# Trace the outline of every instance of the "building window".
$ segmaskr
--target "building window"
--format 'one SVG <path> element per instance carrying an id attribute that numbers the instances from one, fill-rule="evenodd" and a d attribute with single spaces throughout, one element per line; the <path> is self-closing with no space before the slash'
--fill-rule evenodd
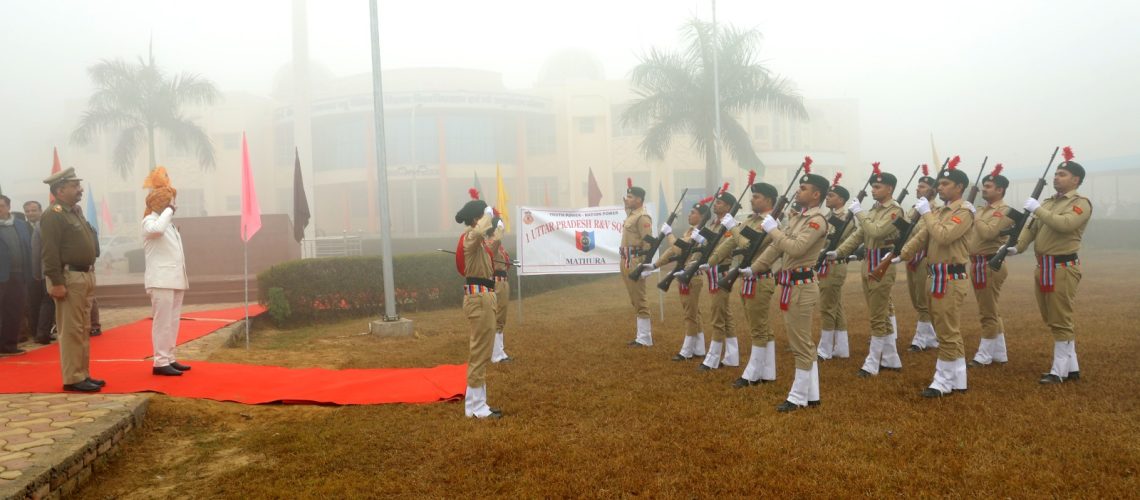
<path id="1" fill-rule="evenodd" d="M 595 117 L 579 117 L 575 119 L 577 129 L 579 133 L 586 134 L 593 133 L 595 130 Z"/>
<path id="2" fill-rule="evenodd" d="M 526 119 L 526 128 L 527 152 L 532 155 L 549 154 L 553 154 L 556 150 L 556 142 L 555 121 L 553 116 L 541 115 L 543 116 L 531 116 Z"/>
<path id="3" fill-rule="evenodd" d="M 367 149 L 368 141 L 368 114 L 353 114 L 314 118 L 312 132 L 314 170 L 319 171 L 359 168 L 363 168 L 368 162 Z M 291 160 L 292 154 L 290 150 L 289 155 Z"/>
<path id="4" fill-rule="evenodd" d="M 446 135 L 447 158 L 450 163 L 478 163 L 513 162 L 515 158 L 516 136 L 515 121 L 492 116 L 474 115 L 459 115 L 446 117 L 444 130 Z"/>

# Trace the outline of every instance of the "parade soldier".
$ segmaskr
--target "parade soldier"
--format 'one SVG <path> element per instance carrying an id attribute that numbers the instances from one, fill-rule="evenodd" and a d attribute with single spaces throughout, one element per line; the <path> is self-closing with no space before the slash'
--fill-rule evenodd
<path id="1" fill-rule="evenodd" d="M 636 338 L 628 343 L 633 347 L 653 346 L 650 315 L 646 293 L 646 280 L 642 279 L 633 280 L 629 279 L 630 270 L 640 265 L 640 260 L 651 244 L 645 239 L 652 236 L 652 220 L 644 207 L 645 189 L 633 186 L 632 179 L 627 178 L 627 189 L 623 201 L 627 216 L 623 225 L 620 252 L 620 274 L 636 314 Z"/>
<path id="2" fill-rule="evenodd" d="M 712 323 L 713 337 L 704 361 L 696 368 L 701 371 L 718 369 L 722 364 L 735 367 L 739 365 L 739 348 L 735 330 L 735 324 L 730 310 L 729 293 L 720 293 L 718 280 L 729 268 L 729 262 L 722 263 L 713 259 L 718 255 L 731 255 L 731 251 L 725 251 L 720 248 L 731 245 L 732 233 L 726 229 L 724 235 L 714 249 L 707 248 L 703 250 L 712 252 L 706 263 L 700 266 L 699 272 L 704 273 L 711 302 L 710 312 Z M 713 223 L 709 230 L 715 233 L 720 231 L 725 217 L 736 203 L 735 196 L 727 192 L 727 184 L 716 196 L 713 206 Z M 695 241 L 707 247 L 708 242 L 697 232 L 693 237 Z"/>
<path id="3" fill-rule="evenodd" d="M 776 376 L 774 335 L 769 320 L 770 302 L 775 290 L 775 283 L 771 271 L 739 277 L 740 294 L 745 318 L 749 326 L 752 343 L 750 358 L 741 377 L 733 383 L 733 387 L 738 388 L 774 381 Z M 751 208 L 754 213 L 743 223 L 757 233 L 762 233 L 761 222 L 772 212 L 779 194 L 776 188 L 770 184 L 761 182 L 751 185 Z M 750 240 L 739 231 L 733 229 L 739 224 L 729 213 L 721 218 L 721 224 L 734 234 L 717 248 L 709 260 L 717 262 L 731 260 L 731 254 L 749 248 Z M 773 238 L 764 238 L 760 248 L 753 258 L 757 257 L 772 244 Z M 740 269 L 750 267 L 752 262 L 740 262 Z"/>
<path id="4" fill-rule="evenodd" d="M 779 299 L 789 343 L 795 357 L 795 377 L 787 399 L 776 408 L 781 412 L 787 412 L 810 406 L 818 406 L 820 402 L 817 354 L 812 338 L 812 313 L 819 299 L 819 289 L 812 269 L 818 256 L 827 242 L 828 225 L 821 206 L 830 184 L 827 179 L 808 171 L 801 179 L 796 201 L 799 211 L 792 213 L 785 230 L 779 229 L 776 220 L 769 215 L 765 216 L 761 227 L 773 241 L 745 274 L 768 272 L 776 259 L 782 258 L 782 269 L 777 273 L 776 281 L 780 286 Z"/>
<path id="5" fill-rule="evenodd" d="M 1017 246 L 1009 249 L 1011 255 L 1022 253 L 1033 243 L 1037 261 L 1035 294 L 1042 317 L 1051 330 L 1054 341 L 1053 363 L 1049 373 L 1043 374 L 1038 382 L 1045 385 L 1079 380 L 1080 376 L 1075 345 L 1075 336 L 1073 316 L 1073 302 L 1081 276 L 1078 254 L 1082 237 L 1092 213 L 1091 201 L 1077 192 L 1085 177 L 1085 169 L 1079 164 L 1072 161 L 1072 150 L 1066 146 L 1063 162 L 1058 166 L 1053 179 L 1054 196 L 1041 202 L 1033 198 L 1026 199 L 1024 207 L 1033 217 L 1020 234 Z"/>
<path id="6" fill-rule="evenodd" d="M 917 315 L 917 322 L 914 335 L 907 351 L 916 352 L 939 347 L 930 311 L 929 276 L 927 253 L 925 248 L 919 248 L 911 259 L 906 261 L 906 271 L 909 297 Z M 923 176 L 919 178 L 916 190 L 916 195 L 919 200 L 925 199 L 932 209 L 938 208 L 935 202 L 937 181 L 929 175 L 929 166 L 923 163 L 922 168 Z M 921 217 L 913 232 L 918 233 L 925 224 L 925 219 Z M 906 215 L 906 220 L 914 220 L 916 208 L 912 208 Z"/>
<path id="7" fill-rule="evenodd" d="M 849 346 L 845 312 L 842 302 L 842 288 L 846 280 L 848 259 L 846 255 L 833 260 L 825 259 L 816 273 L 819 280 L 820 300 L 821 333 L 817 354 L 821 360 L 828 360 L 834 357 L 845 359 L 849 357 Z M 838 184 L 843 173 L 837 173 L 825 200 L 826 207 L 830 212 L 829 219 L 829 234 L 838 230 L 849 215 L 846 206 L 850 197 L 849 191 Z M 855 229 L 855 223 L 849 222 L 843 229 L 843 234 L 835 239 L 840 242 L 846 240 Z"/>
<path id="8" fill-rule="evenodd" d="M 491 253 L 488 245 L 501 237 L 502 221 L 495 217 L 493 209 L 480 199 L 476 190 L 470 189 L 471 199 L 455 215 L 456 222 L 466 225 L 467 229 L 460 237 L 457 245 L 456 260 L 457 271 L 465 277 L 463 311 L 472 328 L 469 344 L 470 352 L 467 373 L 467 385 L 465 397 L 465 416 L 473 418 L 498 418 L 503 415 L 501 411 L 488 405 L 485 372 L 491 357 L 495 319 L 496 296 Z"/>
<path id="9" fill-rule="evenodd" d="M 504 342 L 504 328 L 506 323 L 508 306 L 510 299 L 510 289 L 508 274 L 512 264 L 509 254 L 502 243 L 502 239 L 497 239 L 490 243 L 490 250 L 492 255 L 493 277 L 495 284 L 496 308 L 495 306 L 496 328 L 491 359 L 492 363 L 508 362 L 512 360 L 505 351 Z"/>
<path id="10" fill-rule="evenodd" d="M 1008 236 L 1001 234 L 1013 225 L 1014 219 L 1009 216 L 1009 208 L 1003 200 L 1010 181 L 1001 174 L 1002 166 L 999 162 L 990 174 L 983 178 L 980 193 L 987 205 L 977 211 L 972 229 L 967 235 L 967 247 L 970 253 L 969 272 L 979 310 L 981 325 L 981 336 L 979 348 L 974 358 L 967 365 L 971 367 L 984 366 L 996 362 L 1004 364 L 1008 361 L 1003 322 L 998 311 L 999 294 L 1008 274 L 1008 268 L 1004 266 L 995 271 L 988 266 L 988 262 L 993 255 L 1006 241 Z"/>
<path id="11" fill-rule="evenodd" d="M 104 381 L 89 377 L 90 308 L 96 283 L 93 266 L 97 256 L 95 231 L 75 209 L 83 194 L 83 190 L 73 168 L 69 167 L 45 179 L 55 200 L 41 220 L 42 262 L 48 291 L 55 303 L 55 320 L 59 337 L 63 390 L 68 391 L 97 392 L 105 385 Z"/>
<path id="12" fill-rule="evenodd" d="M 680 352 L 672 357 L 673 362 L 689 360 L 696 356 L 706 356 L 705 340 L 702 326 L 702 315 L 699 306 L 703 277 L 698 273 L 693 276 L 688 285 L 678 282 L 678 287 L 685 324 L 685 337 Z M 668 249 L 662 253 L 656 262 L 642 265 L 642 280 L 646 278 L 656 269 L 675 261 L 686 252 L 675 245 L 676 237 L 672 235 L 672 228 L 664 222 L 660 232 L 667 237 Z M 701 222 L 709 216 L 710 208 L 708 204 L 713 201 L 713 197 L 708 197 L 693 205 L 688 215 L 689 230 L 681 236 L 681 240 L 690 245 L 694 244 L 691 236 L 699 231 Z M 676 269 L 681 269 L 698 258 L 695 253 L 689 252 L 687 262 L 677 262 Z"/>
<path id="13" fill-rule="evenodd" d="M 939 173 L 938 193 L 945 205 L 933 209 L 928 199 L 920 197 L 914 207 L 925 223 L 903 248 L 901 254 L 892 261 L 910 261 L 920 249 L 926 249 L 930 274 L 930 309 L 938 340 L 938 357 L 932 384 L 921 392 L 922 397 L 935 398 L 968 389 L 964 346 L 960 329 L 960 309 L 966 295 L 966 269 L 969 256 L 966 244 L 966 235 L 970 232 L 974 219 L 974 207 L 961 198 L 969 182 L 967 175 L 954 167 L 953 163 Z"/>
<path id="14" fill-rule="evenodd" d="M 839 255 L 848 256 L 861 244 L 865 246 L 866 257 L 862 272 L 862 284 L 869 310 L 871 334 L 869 353 L 857 376 L 864 377 L 876 376 L 880 369 L 901 370 L 902 364 L 896 347 L 897 337 L 893 324 L 892 307 L 890 294 L 896 275 L 893 267 L 877 282 L 868 277 L 884 256 L 893 250 L 892 246 L 899 232 L 893 221 L 903 216 L 903 211 L 892 197 L 898 179 L 892 174 L 880 171 L 879 163 L 875 161 L 871 180 L 871 195 L 875 202 L 869 210 L 863 211 L 858 200 L 852 200 L 847 209 L 855 215 L 859 227 L 835 250 L 827 253 L 828 259 L 835 260 Z"/>

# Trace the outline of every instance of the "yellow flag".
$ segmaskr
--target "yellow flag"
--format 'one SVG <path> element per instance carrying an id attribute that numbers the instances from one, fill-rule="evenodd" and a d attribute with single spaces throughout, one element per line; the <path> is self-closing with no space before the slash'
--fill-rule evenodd
<path id="1" fill-rule="evenodd" d="M 510 232 L 510 218 L 507 204 L 509 197 L 506 191 L 501 173 L 501 168 L 497 162 L 496 167 L 497 197 L 496 206 L 500 213 L 500 216 L 504 223 L 506 232 Z"/>
<path id="2" fill-rule="evenodd" d="M 931 140 L 932 156 L 931 171 L 936 173 L 934 175 L 936 178 L 942 165 L 942 160 L 940 159 L 936 149 L 933 136 L 931 132 L 930 139 Z"/>

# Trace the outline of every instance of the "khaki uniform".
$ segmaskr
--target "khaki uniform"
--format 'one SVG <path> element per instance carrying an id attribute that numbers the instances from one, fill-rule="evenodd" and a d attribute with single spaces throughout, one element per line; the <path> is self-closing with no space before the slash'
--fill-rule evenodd
<path id="1" fill-rule="evenodd" d="M 726 231 L 707 261 L 708 270 L 705 276 L 711 298 L 710 312 L 711 316 L 713 333 L 713 341 L 724 341 L 729 338 L 735 339 L 735 323 L 731 313 L 729 299 L 731 294 L 727 291 L 720 290 L 717 281 L 727 269 L 731 256 L 731 248 L 735 248 L 733 231 Z M 718 222 L 712 224 L 709 229 L 715 233 L 720 231 L 722 227 L 719 222 L 719 218 L 714 215 Z M 717 260 L 718 255 L 726 261 Z"/>
<path id="2" fill-rule="evenodd" d="M 895 266 L 891 267 L 878 282 L 868 279 L 870 272 L 875 268 L 882 257 L 892 250 L 899 231 L 893 224 L 894 220 L 903 217 L 903 209 L 892 199 L 885 204 L 875 203 L 870 209 L 859 212 L 856 216 L 859 226 L 835 251 L 839 257 L 849 255 L 862 243 L 866 249 L 866 258 L 861 270 L 863 290 L 868 302 L 871 326 L 871 335 L 877 337 L 885 337 L 893 334 L 894 329 L 890 321 L 892 306 L 890 294 L 896 277 Z"/>
<path id="3" fill-rule="evenodd" d="M 905 261 L 908 286 L 908 293 L 911 303 L 917 314 L 917 322 L 930 323 L 932 320 L 930 312 L 929 275 L 927 267 L 929 263 L 925 249 L 919 249 L 913 257 Z M 920 219 L 911 234 L 916 234 L 921 231 L 925 224 L 925 219 Z M 917 212 L 912 208 L 906 214 L 906 220 L 913 220 Z M 935 202 L 931 200 L 931 207 L 932 211 L 937 209 Z"/>
<path id="4" fill-rule="evenodd" d="M 472 328 L 472 332 L 469 338 L 470 354 L 467 372 L 467 387 L 477 388 L 485 386 L 485 373 L 487 365 L 490 361 L 495 323 L 495 311 L 497 302 L 492 279 L 493 273 L 492 259 L 487 247 L 501 236 L 501 231 L 496 230 L 492 237 L 486 236 L 487 230 L 491 228 L 492 216 L 484 215 L 473 227 L 469 227 L 464 234 L 463 245 L 466 283 L 463 304 L 463 311 Z"/>
<path id="5" fill-rule="evenodd" d="M 752 278 L 738 277 L 736 285 L 739 289 L 745 317 L 749 325 L 752 346 L 764 346 L 774 338 L 769 319 L 770 302 L 775 290 L 775 282 L 770 272 L 756 275 Z M 730 237 L 726 237 L 723 243 L 717 247 L 709 260 L 710 264 L 731 261 L 733 253 L 738 250 L 742 251 L 750 247 L 750 240 L 737 229 Z M 766 214 L 753 214 L 741 224 L 762 233 L 761 223 Z M 753 260 L 772 244 L 772 239 L 765 237 Z M 752 262 L 740 262 L 742 267 L 750 266 Z M 722 291 L 725 296 L 729 295 L 728 291 Z"/>
<path id="6" fill-rule="evenodd" d="M 981 323 L 981 338 L 986 339 L 993 339 L 1004 332 L 1004 326 L 998 311 L 998 302 L 1001 288 L 1008 274 L 1008 268 L 1004 265 L 997 272 L 988 266 L 988 261 L 1009 238 L 1000 234 L 1013 225 L 1014 220 L 1007 215 L 1008 207 L 1003 200 L 999 200 L 977 211 L 972 229 L 967 234 L 966 246 L 970 254 L 968 269 L 978 306 Z"/>
<path id="7" fill-rule="evenodd" d="M 703 332 L 702 327 L 702 315 L 699 305 L 704 279 L 701 273 L 695 273 L 688 286 L 677 283 L 680 296 L 685 325 L 684 330 L 686 337 L 695 336 Z M 662 253 L 654 264 L 656 268 L 661 268 L 679 257 L 683 250 L 674 244 L 676 237 L 670 234 L 665 243 L 669 244 L 668 248 Z M 692 244 L 692 234 L 698 230 L 695 226 L 682 235 L 681 240 Z M 688 262 L 678 263 L 674 269 L 679 270 L 698 258 L 695 253 L 690 252 Z"/>
<path id="8" fill-rule="evenodd" d="M 621 257 L 620 274 L 637 317 L 648 320 L 650 315 L 646 294 L 646 279 L 631 280 L 627 277 L 632 269 L 638 267 L 643 261 L 642 252 L 649 250 L 649 244 L 643 239 L 647 236 L 652 236 L 652 220 L 643 207 L 630 211 L 623 225 L 620 253 Z"/>
<path id="9" fill-rule="evenodd" d="M 1024 252 L 1033 243 L 1038 265 L 1035 274 L 1035 293 L 1041 316 L 1050 329 L 1056 342 L 1070 342 L 1075 340 L 1073 317 L 1073 302 L 1081 276 L 1079 261 L 1076 257 L 1084 231 L 1092 214 L 1091 201 L 1074 191 L 1043 200 L 1020 235 L 1017 247 L 1019 253 Z M 1063 377 L 1067 374 L 1056 374 Z"/>
<path id="10" fill-rule="evenodd" d="M 840 255 L 838 260 L 834 261 L 825 260 L 818 273 L 820 296 L 821 329 L 825 331 L 847 331 L 845 316 L 845 312 L 841 300 L 842 288 L 847 276 L 847 268 L 846 255 Z M 842 243 L 855 231 L 856 225 L 853 220 L 846 224 L 843 234 L 837 239 Z M 848 216 L 848 211 L 844 207 L 832 211 L 833 221 L 844 221 Z M 839 229 L 837 225 L 829 221 L 829 234 Z"/>
<path id="11" fill-rule="evenodd" d="M 819 299 L 819 289 L 812 269 L 819 254 L 827 243 L 828 222 L 818 206 L 790 216 L 785 229 L 775 228 L 769 235 L 772 243 L 752 266 L 754 272 L 769 271 L 778 258 L 782 260 L 782 268 L 776 279 L 780 287 L 780 307 L 784 312 L 784 320 L 790 346 L 795 354 L 796 370 L 812 370 L 816 360 L 816 351 L 811 332 L 812 312 Z"/>
<path id="12" fill-rule="evenodd" d="M 97 254 L 95 233 L 85 219 L 73 211 L 74 207 L 56 202 L 45 211 L 40 223 L 43 267 L 46 288 L 61 284 L 66 286 L 67 294 L 63 299 L 55 299 L 55 320 L 59 336 L 62 378 L 65 385 L 76 384 L 89 378 L 89 351 L 90 313 L 96 281 L 93 269 Z"/>
<path id="13" fill-rule="evenodd" d="M 495 306 L 496 329 L 498 333 L 502 332 L 506 323 L 508 306 L 510 299 L 509 271 L 511 266 L 511 258 L 503 246 L 501 240 L 495 240 L 490 246 L 492 257 L 493 277 L 495 284 L 496 308 Z"/>

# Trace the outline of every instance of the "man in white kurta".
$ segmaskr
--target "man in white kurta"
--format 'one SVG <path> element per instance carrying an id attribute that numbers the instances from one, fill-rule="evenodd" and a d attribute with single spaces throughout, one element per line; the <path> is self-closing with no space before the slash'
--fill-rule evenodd
<path id="1" fill-rule="evenodd" d="M 152 308 L 153 374 L 158 375 L 177 376 L 191 368 L 177 362 L 174 351 L 178 333 L 181 307 L 184 293 L 188 286 L 182 242 L 178 231 L 172 220 L 175 209 L 172 199 L 170 204 L 160 211 L 148 213 L 141 222 L 144 241 L 145 267 L 144 286 L 151 299 Z"/>

